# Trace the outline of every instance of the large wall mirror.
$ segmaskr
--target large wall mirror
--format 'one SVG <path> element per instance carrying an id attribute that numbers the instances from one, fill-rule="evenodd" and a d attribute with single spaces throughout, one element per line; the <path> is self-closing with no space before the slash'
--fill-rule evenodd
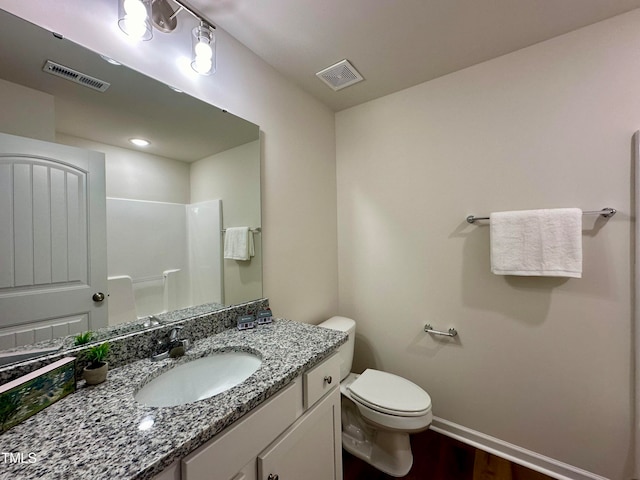
<path id="1" fill-rule="evenodd" d="M 121 334 L 125 325 L 147 323 L 148 318 L 205 304 L 207 310 L 253 300 L 262 297 L 262 254 L 260 188 L 260 127 L 127 68 L 12 15 L 0 10 L 0 132 L 7 134 L 103 153 L 106 191 L 106 231 L 108 331 Z M 45 321 L 40 325 L 17 322 L 4 300 L 13 285 L 0 274 L 0 351 L 72 335 L 93 327 L 84 319 L 68 322 Z M 247 229 L 248 259 L 242 260 L 225 258 L 224 243 L 228 230 L 238 228 Z M 16 183 L 11 187 L 31 202 L 29 210 L 38 211 L 39 194 L 24 194 L 24 190 L 43 191 L 35 184 L 35 166 L 24 175 L 34 180 L 30 187 L 21 187 L 10 168 L 0 169 L 0 184 Z M 16 195 L 6 199 L 2 209 L 13 212 L 0 220 L 13 222 L 23 214 L 14 204 Z M 23 244 L 23 239 L 16 232 L 4 235 L 5 245 Z M 10 248 L 5 246 L 2 267 L 19 261 L 5 254 Z M 129 143 L 135 137 L 151 142 L 140 148 Z M 44 190 L 53 190 L 51 177 L 44 184 Z M 48 246 L 52 263 L 57 253 Z M 29 246 L 38 256 L 35 240 Z M 24 288 L 38 289 L 36 282 Z M 53 193 L 47 201 L 54 205 Z"/>

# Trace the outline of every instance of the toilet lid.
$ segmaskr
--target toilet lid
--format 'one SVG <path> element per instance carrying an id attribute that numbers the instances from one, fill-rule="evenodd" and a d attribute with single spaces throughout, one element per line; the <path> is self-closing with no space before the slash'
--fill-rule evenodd
<path id="1" fill-rule="evenodd" d="M 405 378 L 389 373 L 371 369 L 367 369 L 348 387 L 349 391 L 354 399 L 371 408 L 381 412 L 399 416 L 420 416 L 425 414 L 431 409 L 431 398 L 424 390 Z"/>

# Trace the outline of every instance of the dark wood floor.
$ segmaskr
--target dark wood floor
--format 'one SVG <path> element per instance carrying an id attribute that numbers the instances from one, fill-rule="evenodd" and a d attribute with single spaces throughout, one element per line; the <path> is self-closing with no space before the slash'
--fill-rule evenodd
<path id="1" fill-rule="evenodd" d="M 406 480 L 552 480 L 547 476 L 515 464 L 433 431 L 428 430 L 419 434 L 411 435 L 411 441 L 414 458 L 413 467 L 407 476 L 402 477 Z M 395 478 L 381 472 L 343 450 L 343 462 L 344 480 L 391 480 Z"/>

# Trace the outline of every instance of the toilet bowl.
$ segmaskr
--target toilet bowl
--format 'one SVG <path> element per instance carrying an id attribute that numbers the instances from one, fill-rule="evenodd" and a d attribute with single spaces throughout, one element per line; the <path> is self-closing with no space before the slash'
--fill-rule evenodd
<path id="1" fill-rule="evenodd" d="M 391 476 L 400 477 L 405 476 L 410 470 L 413 462 L 409 434 L 426 430 L 432 422 L 431 399 L 427 392 L 407 379 L 390 373 L 367 368 L 362 374 L 351 373 L 355 332 L 355 321 L 345 317 L 333 317 L 318 326 L 346 332 L 350 335 L 347 343 L 341 346 L 339 352 L 341 360 L 342 428 L 342 442 L 345 450 Z"/>

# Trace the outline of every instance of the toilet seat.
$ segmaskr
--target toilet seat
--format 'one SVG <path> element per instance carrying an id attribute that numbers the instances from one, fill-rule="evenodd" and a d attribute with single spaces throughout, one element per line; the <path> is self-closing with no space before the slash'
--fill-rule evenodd
<path id="1" fill-rule="evenodd" d="M 371 369 L 367 369 L 351 383 L 347 387 L 352 399 L 375 411 L 386 414 L 403 417 L 420 417 L 426 415 L 431 409 L 431 398 L 424 390 L 407 379 L 390 373 Z"/>

